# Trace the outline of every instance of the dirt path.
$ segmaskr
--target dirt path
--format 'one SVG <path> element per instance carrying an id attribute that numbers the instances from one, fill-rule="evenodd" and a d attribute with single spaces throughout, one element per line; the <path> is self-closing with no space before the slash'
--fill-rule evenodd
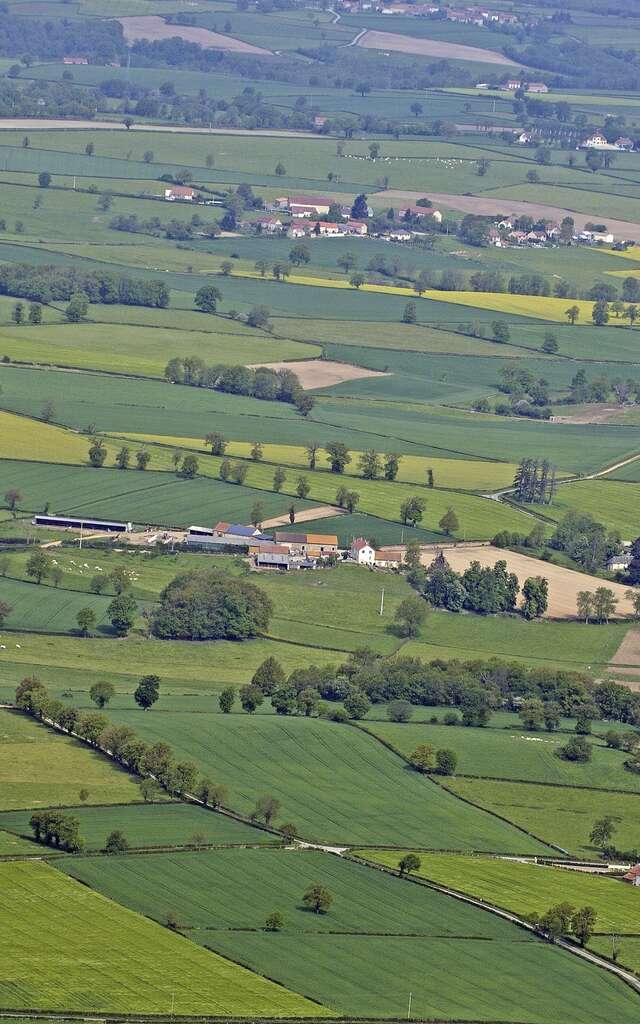
<path id="1" fill-rule="evenodd" d="M 320 519 L 331 518 L 345 514 L 347 510 L 337 507 L 325 505 L 297 511 L 294 527 L 301 523 Z M 263 529 L 284 526 L 290 526 L 290 519 L 288 513 L 263 521 L 261 525 Z"/>
<path id="2" fill-rule="evenodd" d="M 522 584 L 528 576 L 543 576 L 549 581 L 549 605 L 545 618 L 575 618 L 577 593 L 581 591 L 593 591 L 604 585 L 611 589 L 618 600 L 617 617 L 623 617 L 632 613 L 632 604 L 626 597 L 627 586 L 597 578 L 513 552 L 488 546 L 480 546 L 472 548 L 452 548 L 444 551 L 445 558 L 456 572 L 464 572 L 472 561 L 477 561 L 483 566 L 493 566 L 499 560 L 507 561 L 508 570 L 515 573 Z M 423 564 L 430 564 L 434 557 L 432 551 L 422 555 Z M 638 656 L 640 659 L 640 633 L 638 639 Z"/>
<path id="3" fill-rule="evenodd" d="M 417 38 L 394 33 L 370 30 L 365 32 L 357 41 L 357 45 L 366 48 L 395 51 L 405 53 L 498 65 L 516 67 L 521 66 L 512 60 L 495 51 L 459 44 L 423 38 Z"/>
<path id="4" fill-rule="evenodd" d="M 392 374 L 373 370 L 349 364 L 317 359 L 318 360 L 307 360 L 249 364 L 251 368 L 263 366 L 276 370 L 289 369 L 297 375 L 303 390 L 315 389 L 329 386 L 356 379 L 388 376 Z"/>
<path id="5" fill-rule="evenodd" d="M 595 193 L 593 197 L 594 208 L 591 214 L 579 213 L 565 208 L 504 198 L 483 196 L 465 196 L 426 191 L 434 206 L 444 205 L 461 212 L 482 215 L 530 215 L 535 220 L 542 218 L 560 222 L 566 216 L 572 217 L 578 230 L 583 230 L 587 222 L 592 220 L 598 213 L 599 196 Z M 401 201 L 414 203 L 426 193 L 393 189 L 375 193 L 375 202 L 387 206 L 392 206 Z M 640 239 L 640 223 L 618 220 L 606 217 L 607 228 L 618 238 L 631 239 Z"/>
<path id="6" fill-rule="evenodd" d="M 140 39 L 154 41 L 178 37 L 187 42 L 198 44 L 205 48 L 216 49 L 256 55 L 271 56 L 271 51 L 245 42 L 241 40 L 200 27 L 168 24 L 163 17 L 153 15 L 149 16 L 141 16 L 123 17 L 116 19 L 122 25 L 125 41 L 130 44 Z"/>

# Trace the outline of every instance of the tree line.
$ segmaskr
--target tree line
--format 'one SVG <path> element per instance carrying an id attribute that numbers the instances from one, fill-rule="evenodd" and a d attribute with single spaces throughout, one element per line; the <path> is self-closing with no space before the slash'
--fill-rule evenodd
<path id="1" fill-rule="evenodd" d="M 314 398 L 303 391 L 298 377 L 293 371 L 286 369 L 276 371 L 268 367 L 259 367 L 255 369 L 242 365 L 232 365 L 218 364 L 208 367 L 199 356 L 173 357 L 166 365 L 164 373 L 165 378 L 172 383 L 213 389 L 236 395 L 246 396 L 268 401 L 279 401 L 293 404 L 306 416 L 314 406 Z"/>
<path id="2" fill-rule="evenodd" d="M 11 295 L 41 303 L 64 300 L 69 302 L 74 296 L 83 295 L 87 302 L 102 304 L 118 304 L 167 308 L 169 301 L 169 290 L 163 281 L 149 281 L 97 270 L 85 271 L 53 265 L 35 266 L 28 264 L 5 264 L 0 269 L 0 294 Z"/>

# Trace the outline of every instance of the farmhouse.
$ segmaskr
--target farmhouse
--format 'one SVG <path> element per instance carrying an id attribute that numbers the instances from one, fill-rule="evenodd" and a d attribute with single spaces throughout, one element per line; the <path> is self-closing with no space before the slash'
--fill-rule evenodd
<path id="1" fill-rule="evenodd" d="M 197 193 L 195 189 L 185 186 L 174 185 L 165 189 L 164 192 L 164 196 L 165 200 L 170 201 L 181 200 L 192 201 L 197 198 Z"/>
<path id="2" fill-rule="evenodd" d="M 284 226 L 282 220 L 276 215 L 264 215 L 253 222 L 253 226 L 258 230 L 264 233 L 273 234 L 282 231 Z"/>
<path id="3" fill-rule="evenodd" d="M 306 218 L 326 216 L 328 213 L 333 200 L 326 197 L 318 196 L 303 196 L 297 196 L 285 197 L 277 199 L 273 205 L 278 209 L 288 209 L 292 217 L 299 217 Z"/>
<path id="4" fill-rule="evenodd" d="M 607 569 L 611 571 L 622 571 L 627 569 L 632 560 L 632 557 L 630 553 L 622 553 L 620 554 L 615 554 L 610 557 L 607 562 Z"/>
<path id="5" fill-rule="evenodd" d="M 368 232 L 368 226 L 365 221 L 349 220 L 344 226 L 346 234 L 352 235 L 365 236 Z"/>
<path id="6" fill-rule="evenodd" d="M 634 886 L 640 886 L 640 864 L 636 864 L 632 869 L 623 876 L 623 881 Z"/>
<path id="7" fill-rule="evenodd" d="M 88 65 L 88 59 L 83 56 L 63 56 L 63 64 L 68 65 Z"/>
<path id="8" fill-rule="evenodd" d="M 549 92 L 549 87 L 545 83 L 541 82 L 530 82 L 526 84 L 526 91 L 529 93 L 545 94 Z"/>
<path id="9" fill-rule="evenodd" d="M 373 565 L 375 560 L 375 550 L 364 538 L 358 538 L 352 541 L 349 554 L 352 559 L 361 565 Z"/>
<path id="10" fill-rule="evenodd" d="M 332 222 L 317 221 L 311 230 L 311 233 L 317 236 L 338 236 L 346 234 L 345 233 L 344 225 Z"/>

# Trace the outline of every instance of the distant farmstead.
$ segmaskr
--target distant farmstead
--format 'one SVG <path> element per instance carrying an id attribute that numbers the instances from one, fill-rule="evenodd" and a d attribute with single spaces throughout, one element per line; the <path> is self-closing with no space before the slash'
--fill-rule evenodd
<path id="1" fill-rule="evenodd" d="M 197 197 L 197 191 L 191 187 L 175 185 L 164 189 L 164 196 L 165 200 L 172 201 L 179 200 L 194 201 Z"/>
<path id="2" fill-rule="evenodd" d="M 87 57 L 82 56 L 63 56 L 63 64 L 68 65 L 88 65 L 89 62 Z"/>

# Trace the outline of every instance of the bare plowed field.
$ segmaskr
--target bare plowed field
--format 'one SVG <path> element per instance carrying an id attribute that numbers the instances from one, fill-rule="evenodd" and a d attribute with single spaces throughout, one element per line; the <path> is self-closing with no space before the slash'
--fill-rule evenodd
<path id="1" fill-rule="evenodd" d="M 298 361 L 280 362 L 253 364 L 253 366 L 265 366 L 277 371 L 283 369 L 288 369 L 292 371 L 298 376 L 301 386 L 305 390 L 315 389 L 329 386 L 352 380 L 373 377 L 389 376 L 390 374 L 363 368 L 358 366 L 325 360 Z"/>
<path id="2" fill-rule="evenodd" d="M 188 42 L 195 43 L 207 48 L 260 55 L 270 55 L 271 51 L 255 46 L 235 38 L 211 31 L 202 27 L 167 24 L 161 16 L 131 16 L 117 19 L 122 25 L 126 43 L 132 43 L 141 39 L 153 41 L 178 37 Z"/>
<path id="3" fill-rule="evenodd" d="M 627 588 L 623 585 L 611 582 L 605 582 L 600 579 L 519 554 L 487 546 L 480 546 L 476 548 L 447 548 L 444 552 L 445 557 L 453 569 L 458 572 L 466 570 L 472 561 L 477 561 L 483 566 L 492 566 L 501 559 L 507 562 L 508 570 L 518 576 L 521 587 L 526 578 L 533 576 L 544 576 L 549 582 L 549 606 L 545 617 L 556 618 L 575 618 L 577 593 L 581 591 L 594 591 L 600 586 L 605 585 L 613 591 L 618 601 L 618 617 L 623 617 L 632 613 L 631 602 L 625 597 Z M 423 563 L 429 565 L 434 557 L 434 552 L 430 551 L 423 554 Z"/>
<path id="4" fill-rule="evenodd" d="M 443 41 L 412 37 L 394 33 L 377 31 L 368 31 L 357 41 L 357 45 L 366 48 L 385 50 L 466 61 L 511 66 L 519 66 L 513 61 L 499 53 L 491 50 Z"/>

